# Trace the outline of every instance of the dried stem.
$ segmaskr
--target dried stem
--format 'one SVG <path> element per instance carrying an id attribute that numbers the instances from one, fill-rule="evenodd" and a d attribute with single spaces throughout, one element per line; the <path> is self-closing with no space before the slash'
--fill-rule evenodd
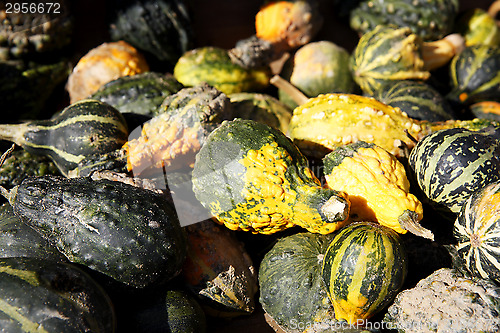
<path id="1" fill-rule="evenodd" d="M 286 93 L 292 98 L 294 102 L 300 105 L 304 104 L 309 98 L 296 87 L 292 84 L 278 75 L 274 75 L 270 80 L 270 83 L 277 87 L 277 88 L 281 89 Z"/>

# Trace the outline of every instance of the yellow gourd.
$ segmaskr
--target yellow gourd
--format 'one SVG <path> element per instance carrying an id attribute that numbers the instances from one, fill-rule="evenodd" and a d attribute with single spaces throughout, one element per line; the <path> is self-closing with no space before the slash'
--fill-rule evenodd
<path id="1" fill-rule="evenodd" d="M 347 193 L 349 199 L 351 203 L 350 218 L 354 221 L 371 221 L 379 223 L 403 234 L 409 232 L 426 238 L 433 239 L 433 233 L 419 225 L 423 215 L 422 203 L 410 191 L 410 185 L 403 165 L 393 154 L 374 144 L 360 141 L 337 148 L 324 157 L 324 171 L 327 184 L 330 188 Z"/>

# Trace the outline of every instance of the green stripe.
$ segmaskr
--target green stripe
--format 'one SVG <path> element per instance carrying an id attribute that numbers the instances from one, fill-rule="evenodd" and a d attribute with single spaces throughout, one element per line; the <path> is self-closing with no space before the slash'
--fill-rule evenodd
<path id="1" fill-rule="evenodd" d="M 41 324 L 30 321 L 29 319 L 23 316 L 20 309 L 13 306 L 8 303 L 2 299 L 0 299 L 0 311 L 4 312 L 7 316 L 13 319 L 21 324 L 21 328 L 23 332 L 30 333 L 50 333 L 43 328 Z"/>

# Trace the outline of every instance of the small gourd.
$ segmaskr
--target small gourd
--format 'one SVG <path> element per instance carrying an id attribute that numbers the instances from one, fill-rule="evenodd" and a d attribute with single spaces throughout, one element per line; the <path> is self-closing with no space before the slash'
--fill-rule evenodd
<path id="1" fill-rule="evenodd" d="M 407 254 L 398 233 L 391 229 L 374 223 L 366 222 L 358 222 L 350 224 L 339 231 L 331 241 L 324 255 L 322 270 L 322 276 L 335 311 L 335 319 L 344 320 L 351 324 L 355 324 L 359 321 L 368 319 L 389 305 L 397 294 L 402 288 L 408 272 Z"/>
<path id="2" fill-rule="evenodd" d="M 68 78 L 66 88 L 69 94 L 71 103 L 87 98 L 98 90 L 104 84 L 123 76 L 134 75 L 140 73 L 149 71 L 149 66 L 145 58 L 138 50 L 128 43 L 124 41 L 103 43 L 87 52 L 83 57 L 79 59 Z"/>
<path id="3" fill-rule="evenodd" d="M 460 14 L 457 18 L 456 27 L 456 31 L 462 34 L 465 39 L 465 45 L 468 46 L 479 44 L 494 46 L 500 45 L 500 29 L 494 16 L 490 14 L 487 10 L 480 8 L 471 8 Z"/>
<path id="4" fill-rule="evenodd" d="M 200 203 L 209 210 L 216 220 L 233 230 L 242 230 L 257 233 L 271 234 L 298 225 L 312 232 L 323 233 L 330 233 L 342 227 L 347 221 L 349 210 L 349 202 L 344 193 L 322 187 L 320 182 L 308 166 L 306 159 L 295 145 L 282 132 L 267 125 L 250 120 L 235 119 L 231 121 L 225 121 L 209 135 L 196 157 L 193 172 L 193 190 Z"/>
<path id="5" fill-rule="evenodd" d="M 494 101 L 480 101 L 470 105 L 469 109 L 473 116 L 483 119 L 488 119 L 500 122 L 500 102 Z"/>
<path id="6" fill-rule="evenodd" d="M 87 156 L 99 153 L 105 153 L 119 148 L 126 142 L 128 135 L 127 125 L 121 113 L 110 105 L 94 100 L 83 100 L 67 106 L 64 110 L 56 113 L 51 119 L 26 121 L 18 124 L 6 124 L 0 125 L 0 138 L 14 143 L 20 146 L 30 153 L 47 156 L 53 160 L 63 175 L 76 167 L 79 162 Z"/>
<path id="7" fill-rule="evenodd" d="M 350 214 L 353 220 L 377 222 L 400 233 L 410 232 L 423 237 L 433 239 L 433 233 L 418 224 L 423 217 L 423 209 L 422 204 L 410 191 L 410 185 L 403 164 L 392 154 L 376 145 L 360 141 L 336 149 L 323 158 L 326 183 L 331 188 L 347 193 L 351 204 Z"/>

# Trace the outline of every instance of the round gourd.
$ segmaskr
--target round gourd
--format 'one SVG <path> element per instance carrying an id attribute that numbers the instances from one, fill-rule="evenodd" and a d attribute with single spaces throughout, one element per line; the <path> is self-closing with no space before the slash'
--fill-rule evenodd
<path id="1" fill-rule="evenodd" d="M 224 223 L 229 229 L 269 234 L 298 225 L 312 232 L 327 233 L 335 231 L 346 223 L 349 210 L 349 203 L 344 193 L 329 189 L 323 188 L 308 166 L 306 159 L 295 145 L 282 132 L 267 125 L 250 120 L 236 119 L 232 121 L 225 121 L 209 135 L 196 157 L 193 172 L 193 190 L 200 203 L 211 212 L 219 223 Z"/>
<path id="2" fill-rule="evenodd" d="M 500 208 L 500 181 L 495 181 L 478 190 L 470 195 L 463 205 L 454 224 L 453 234 L 457 241 L 455 247 L 460 258 L 462 259 L 466 269 L 474 275 L 486 279 L 490 279 L 500 283 L 500 258 L 499 254 L 500 242 L 498 235 L 500 231 L 500 220 L 499 216 Z"/>
<path id="3" fill-rule="evenodd" d="M 487 11 L 481 8 L 471 8 L 461 13 L 457 18 L 456 27 L 456 31 L 462 34 L 465 39 L 465 45 L 468 46 L 479 44 L 483 44 L 487 45 L 496 46 L 500 45 L 500 27 L 498 26 L 494 16 L 490 15 Z"/>
<path id="4" fill-rule="evenodd" d="M 374 223 L 366 222 L 359 222 L 350 224 L 339 231 L 331 241 L 325 253 L 322 268 L 322 276 L 335 311 L 335 319 L 344 320 L 351 324 L 355 324 L 360 320 L 368 319 L 391 303 L 402 287 L 407 273 L 407 256 L 406 251 L 397 233 L 391 229 Z"/>
<path id="5" fill-rule="evenodd" d="M 420 188 L 427 197 L 436 207 L 449 212 L 458 213 L 464 203 L 470 195 L 489 183 L 500 179 L 500 154 L 499 127 L 473 131 L 462 128 L 446 129 L 437 131 L 421 139 L 409 154 L 409 164 L 413 171 L 417 182 Z"/>
<path id="6" fill-rule="evenodd" d="M 280 327 L 286 332 L 303 332 L 307 327 L 319 322 L 334 318 L 333 309 L 328 297 L 321 275 L 321 268 L 324 254 L 333 236 L 308 233 L 298 233 L 293 235 L 280 238 L 272 248 L 265 255 L 260 265 L 259 272 L 260 302 L 264 310 L 274 321 Z"/>
<path id="7" fill-rule="evenodd" d="M 481 101 L 470 105 L 469 108 L 473 116 L 483 119 L 488 119 L 496 121 L 500 121 L 500 102 L 492 101 Z"/>
<path id="8" fill-rule="evenodd" d="M 451 89 L 446 97 L 450 102 L 458 106 L 466 106 L 481 101 L 489 100 L 490 101 L 500 101 L 500 82 L 498 76 L 500 69 L 500 46 L 491 46 L 482 44 L 478 44 L 467 47 L 460 53 L 453 57 L 450 66 Z"/>
<path id="9" fill-rule="evenodd" d="M 327 93 L 353 93 L 356 86 L 349 68 L 349 63 L 350 55 L 347 50 L 330 41 L 323 40 L 309 43 L 299 48 L 285 63 L 280 74 L 282 78 L 288 81 L 303 92 L 307 97 L 314 97 L 320 94 Z M 281 89 L 278 92 L 280 100 L 293 109 L 298 106 L 285 91 Z"/>
<path id="10" fill-rule="evenodd" d="M 425 41 L 432 41 L 440 39 L 453 31 L 455 21 L 454 21 L 459 9 L 459 0 L 362 0 L 350 13 L 350 27 L 356 31 L 361 35 L 372 30 L 378 25 L 386 25 L 390 24 L 400 27 L 410 27 L 412 31 L 418 35 Z"/>

